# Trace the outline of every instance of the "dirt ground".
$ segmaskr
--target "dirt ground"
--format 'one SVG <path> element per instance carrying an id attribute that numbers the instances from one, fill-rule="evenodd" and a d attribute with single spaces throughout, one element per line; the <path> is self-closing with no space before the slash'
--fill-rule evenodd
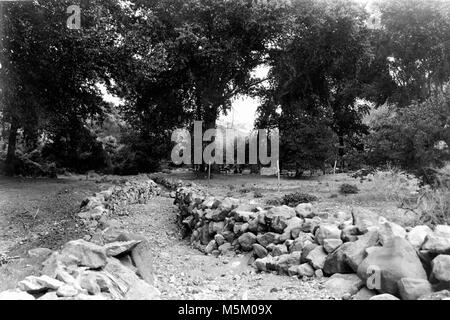
<path id="1" fill-rule="evenodd" d="M 198 300 L 205 299 L 290 299 L 295 300 L 322 299 L 335 299 L 323 289 L 323 280 L 316 279 L 307 281 L 271 274 L 259 274 L 248 264 L 249 256 L 226 256 L 217 258 L 205 255 L 189 245 L 187 241 L 182 239 L 176 224 L 176 209 L 167 189 L 159 196 L 144 205 L 134 205 L 127 208 L 131 215 L 120 217 L 116 216 L 110 217 L 111 223 L 121 228 L 125 231 L 144 235 L 153 245 L 154 262 L 157 275 L 157 287 L 162 293 L 162 299 Z M 87 234 L 75 216 L 83 198 L 108 186 L 80 176 L 73 176 L 54 180 L 0 179 L 0 251 L 13 259 L 7 264 L 0 267 L 0 291 L 14 287 L 15 283 L 27 275 L 37 273 L 36 267 L 25 255 L 30 248 L 41 247 L 57 249 L 67 241 L 82 238 Z M 415 216 L 398 207 L 398 203 L 385 201 L 376 196 L 376 190 L 346 175 L 324 176 L 301 180 L 283 180 L 279 191 L 277 179 L 257 176 L 216 176 L 210 181 L 198 179 L 191 173 L 178 172 L 170 176 L 175 179 L 183 179 L 206 187 L 211 194 L 245 199 L 264 205 L 268 199 L 279 198 L 288 193 L 301 192 L 315 195 L 320 198 L 316 206 L 321 216 L 325 217 L 333 215 L 340 211 L 349 214 L 352 206 L 363 206 L 375 210 L 387 218 L 406 226 L 413 223 Z M 338 195 L 339 185 L 345 182 L 356 184 L 361 190 L 360 194 L 347 196 Z M 255 198 L 255 191 L 261 193 L 262 197 Z"/>

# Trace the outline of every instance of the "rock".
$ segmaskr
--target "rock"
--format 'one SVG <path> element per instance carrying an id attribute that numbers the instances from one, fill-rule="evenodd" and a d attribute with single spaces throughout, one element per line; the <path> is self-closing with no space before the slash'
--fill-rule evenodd
<path id="1" fill-rule="evenodd" d="M 343 243 L 344 242 L 340 239 L 325 239 L 323 243 L 324 249 L 327 253 L 331 253 L 341 246 Z"/>
<path id="2" fill-rule="evenodd" d="M 258 271 L 268 272 L 269 271 L 274 271 L 275 269 L 275 259 L 271 256 L 269 255 L 264 258 L 260 259 L 257 259 L 255 262 L 255 267 L 256 267 Z"/>
<path id="3" fill-rule="evenodd" d="M 371 270 L 375 269 L 379 275 L 380 284 L 377 284 L 381 288 L 375 288 L 382 293 L 389 293 L 394 295 L 398 295 L 398 281 L 404 278 L 410 278 L 427 280 L 427 275 L 414 249 L 409 242 L 401 238 L 394 238 L 383 247 L 373 247 L 368 250 L 368 256 L 358 268 L 358 274 L 365 282 L 374 275 Z"/>
<path id="4" fill-rule="evenodd" d="M 435 227 L 434 234 L 438 237 L 450 238 L 450 226 L 446 225 L 438 225 Z"/>
<path id="5" fill-rule="evenodd" d="M 340 298 L 346 294 L 355 295 L 364 285 L 363 281 L 355 274 L 335 274 L 327 280 L 324 284 L 325 288 Z"/>
<path id="6" fill-rule="evenodd" d="M 281 234 L 288 225 L 288 220 L 292 219 L 292 218 L 296 217 L 296 213 L 295 210 L 287 206 L 280 206 L 282 207 L 277 207 L 270 209 L 266 215 L 266 219 L 268 220 L 269 224 L 273 230 L 277 233 Z"/>
<path id="7" fill-rule="evenodd" d="M 56 290 L 60 287 L 64 285 L 64 283 L 46 275 L 43 275 L 39 277 L 33 276 L 29 276 L 24 279 L 18 283 L 18 287 L 23 291 L 31 293 L 38 293 L 43 291 L 52 290 Z"/>
<path id="8" fill-rule="evenodd" d="M 223 221 L 219 221 L 221 222 L 213 222 L 212 224 L 212 228 L 213 234 L 218 234 L 223 232 L 225 228 L 225 222 Z"/>
<path id="9" fill-rule="evenodd" d="M 118 239 L 118 241 L 142 241 L 134 247 L 131 251 L 131 256 L 134 263 L 138 271 L 138 273 L 148 284 L 153 285 L 155 280 L 153 264 L 153 257 L 151 245 L 143 236 L 130 234 L 122 234 Z"/>
<path id="10" fill-rule="evenodd" d="M 219 246 L 218 250 L 219 250 L 221 254 L 225 254 L 230 251 L 232 250 L 232 244 L 227 242 L 228 243 L 222 244 L 224 245 Z"/>
<path id="11" fill-rule="evenodd" d="M 323 270 L 326 275 L 343 274 L 350 274 L 355 272 L 349 266 L 346 261 L 346 258 L 343 250 L 338 249 L 327 256 L 323 268 Z"/>
<path id="12" fill-rule="evenodd" d="M 266 247 L 270 244 L 278 244 L 280 235 L 272 232 L 268 232 L 268 233 L 261 234 L 257 236 L 257 242 L 264 247 Z"/>
<path id="13" fill-rule="evenodd" d="M 217 241 L 213 240 L 206 246 L 205 250 L 206 254 L 212 254 L 213 251 L 217 250 L 218 247 L 216 242 Z"/>
<path id="14" fill-rule="evenodd" d="M 300 233 L 303 224 L 303 220 L 297 217 L 295 217 L 287 221 L 287 226 L 284 230 L 280 240 L 282 242 L 289 239 L 296 239 Z"/>
<path id="15" fill-rule="evenodd" d="M 307 233 L 314 233 L 319 226 L 320 224 L 317 220 L 309 219 L 305 219 L 305 220 L 302 226 L 301 231 Z"/>
<path id="16" fill-rule="evenodd" d="M 353 225 L 356 226 L 361 234 L 364 234 L 368 232 L 370 227 L 378 227 L 379 218 L 378 214 L 372 211 L 365 208 L 359 207 L 355 207 L 352 209 Z"/>
<path id="17" fill-rule="evenodd" d="M 405 229 L 399 225 L 388 221 L 384 218 L 381 217 L 379 220 L 379 226 L 378 230 L 379 234 L 379 239 L 381 244 L 384 245 L 389 241 L 393 240 L 392 239 L 397 237 L 402 238 L 406 238 L 407 233 Z"/>
<path id="18" fill-rule="evenodd" d="M 103 291 L 109 291 L 109 289 L 112 285 L 110 280 L 107 276 L 100 272 L 95 272 L 89 271 L 82 274 L 79 279 L 80 287 L 85 290 L 92 295 L 99 295 Z"/>
<path id="19" fill-rule="evenodd" d="M 449 254 L 450 252 L 450 238 L 443 237 L 434 235 L 430 235 L 426 237 L 425 241 L 422 246 L 422 250 L 428 251 L 429 253 L 436 254 Z"/>
<path id="20" fill-rule="evenodd" d="M 288 275 L 288 271 L 290 267 L 300 265 L 300 252 L 293 252 L 295 253 L 283 255 L 276 258 L 275 262 L 276 266 L 276 271 L 280 274 Z"/>
<path id="21" fill-rule="evenodd" d="M 438 255 L 432 262 L 432 272 L 433 278 L 441 282 L 450 282 L 450 256 L 448 255 Z"/>
<path id="22" fill-rule="evenodd" d="M 341 237 L 341 232 L 337 226 L 333 224 L 324 224 L 320 225 L 316 232 L 315 237 L 318 244 L 323 245 L 325 239 L 340 239 Z"/>
<path id="23" fill-rule="evenodd" d="M 306 204 L 299 204 L 295 209 L 295 211 L 298 217 L 305 219 L 312 219 L 315 215 L 312 204 L 308 203 L 304 203 Z"/>
<path id="24" fill-rule="evenodd" d="M 442 300 L 450 298 L 450 291 L 446 290 L 442 290 L 444 291 L 441 291 L 422 296 L 417 300 Z"/>
<path id="25" fill-rule="evenodd" d="M 315 271 L 313 267 L 308 263 L 305 263 L 298 266 L 298 276 L 303 277 L 312 277 L 315 275 Z"/>
<path id="26" fill-rule="evenodd" d="M 367 256 L 366 249 L 373 247 L 377 245 L 379 240 L 379 236 L 377 231 L 367 232 L 365 235 L 359 237 L 357 241 L 347 243 L 342 246 L 339 250 L 343 252 L 345 261 L 348 266 L 355 272 L 357 272 L 359 266 Z"/>
<path id="27" fill-rule="evenodd" d="M 36 248 L 28 251 L 28 256 L 32 258 L 35 258 L 44 260 L 48 258 L 53 252 L 53 251 L 47 248 Z"/>
<path id="28" fill-rule="evenodd" d="M 219 246 L 223 245 L 226 241 L 224 237 L 222 237 L 224 236 L 220 234 L 216 234 L 214 238 L 214 239 L 216 242 L 218 246 Z"/>
<path id="29" fill-rule="evenodd" d="M 0 293 L 0 301 L 18 301 L 35 300 L 34 296 L 26 292 L 15 289 L 13 290 L 8 290 Z"/>
<path id="30" fill-rule="evenodd" d="M 306 242 L 308 243 L 304 243 L 303 248 L 301 251 L 301 263 L 308 263 L 307 258 L 310 252 L 314 250 L 315 248 L 320 247 L 316 244 L 311 242 Z"/>
<path id="31" fill-rule="evenodd" d="M 37 300 L 41 300 L 43 301 L 47 300 L 48 301 L 52 301 L 59 300 L 59 298 L 55 291 L 51 291 L 53 292 L 49 292 L 38 298 Z"/>
<path id="32" fill-rule="evenodd" d="M 234 217 L 237 222 L 249 222 L 249 221 L 254 219 L 257 217 L 257 213 L 253 212 L 247 211 L 238 210 L 239 208 L 236 210 L 234 210 Z"/>
<path id="33" fill-rule="evenodd" d="M 341 235 L 341 240 L 344 242 L 353 242 L 358 240 L 358 235 L 360 235 L 361 234 L 358 227 L 356 226 L 348 226 L 343 229 Z"/>
<path id="34" fill-rule="evenodd" d="M 353 298 L 353 300 L 361 301 L 365 301 L 369 300 L 373 297 L 377 295 L 377 294 L 375 291 L 367 289 L 368 288 L 364 287 L 363 288 L 359 290 Z"/>
<path id="35" fill-rule="evenodd" d="M 422 279 L 402 278 L 398 283 L 399 293 L 402 300 L 416 300 L 422 296 L 427 295 L 432 293 L 433 291 L 431 284 L 426 280 Z"/>
<path id="36" fill-rule="evenodd" d="M 323 271 L 320 269 L 319 269 L 315 271 L 315 277 L 320 280 L 321 279 L 324 277 Z"/>
<path id="37" fill-rule="evenodd" d="M 262 246 L 258 244 L 253 244 L 253 250 L 255 254 L 258 258 L 265 258 L 268 254 L 268 253 L 267 249 Z"/>
<path id="38" fill-rule="evenodd" d="M 209 231 L 209 226 L 208 224 L 204 224 L 198 231 L 199 231 L 200 240 L 203 245 L 207 245 L 211 240 L 211 237 Z"/>
<path id="39" fill-rule="evenodd" d="M 407 235 L 406 239 L 411 243 L 414 248 L 419 249 L 420 249 L 425 241 L 426 237 L 432 235 L 433 231 L 427 226 L 417 226 L 413 228 L 412 228 L 408 234 Z"/>
<path id="40" fill-rule="evenodd" d="M 308 262 L 316 269 L 323 269 L 327 256 L 327 255 L 322 246 L 319 246 L 314 249 L 310 252 L 306 258 L 307 262 Z"/>
<path id="41" fill-rule="evenodd" d="M 380 294 L 382 295 L 377 295 L 371 298 L 370 297 L 370 301 L 383 300 L 401 300 L 393 295 L 389 294 Z"/>
<path id="42" fill-rule="evenodd" d="M 141 280 L 139 280 L 131 286 L 130 290 L 126 293 L 125 298 L 125 300 L 133 300 L 131 301 L 140 300 L 159 300 L 159 298 L 161 294 L 158 289 L 157 289 L 146 282 Z"/>
<path id="43" fill-rule="evenodd" d="M 244 251 L 251 251 L 253 248 L 253 244 L 255 244 L 257 240 L 257 236 L 252 233 L 246 233 L 237 239 L 241 247 Z"/>
<path id="44" fill-rule="evenodd" d="M 119 242 L 115 242 L 109 243 L 104 246 L 106 251 L 107 256 L 114 257 L 129 252 L 142 241 L 138 241 L 132 240 L 133 241 Z"/>
<path id="45" fill-rule="evenodd" d="M 63 254 L 71 255 L 75 257 L 79 260 L 79 265 L 94 269 L 98 269 L 104 267 L 106 263 L 106 252 L 105 248 L 99 246 L 92 243 L 81 240 L 67 242 L 62 251 L 62 255 Z"/>
<path id="46" fill-rule="evenodd" d="M 289 253 L 287 247 L 283 244 L 279 245 L 277 245 L 272 249 L 272 253 L 271 253 L 273 257 L 284 255 Z"/>
<path id="47" fill-rule="evenodd" d="M 65 298 L 75 297 L 77 294 L 78 296 L 78 290 L 71 285 L 63 285 L 65 286 L 61 286 L 56 292 L 57 296 L 60 297 L 67 297 Z"/>

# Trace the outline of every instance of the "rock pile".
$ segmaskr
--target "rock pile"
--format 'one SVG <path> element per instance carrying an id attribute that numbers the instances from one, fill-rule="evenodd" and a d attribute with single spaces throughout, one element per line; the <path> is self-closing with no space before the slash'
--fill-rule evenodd
<path id="1" fill-rule="evenodd" d="M 124 183 L 124 185 L 112 187 L 85 199 L 81 204 L 81 212 L 78 213 L 78 217 L 84 220 L 87 225 L 94 231 L 97 228 L 99 220 L 111 213 L 121 214 L 120 208 L 132 204 L 144 204 L 148 202 L 148 200 L 160 194 L 161 190 L 154 181 L 150 180 L 145 181 L 128 181 Z"/>
<path id="2" fill-rule="evenodd" d="M 211 197 L 199 188 L 184 187 L 177 190 L 175 202 L 180 209 L 179 220 L 192 243 L 202 249 L 207 254 L 220 255 L 231 251 L 251 253 L 255 259 L 254 266 L 260 271 L 300 277 L 330 277 L 325 283 L 325 287 L 345 299 L 364 299 L 383 300 L 400 298 L 406 300 L 427 299 L 439 299 L 447 296 L 447 292 L 441 290 L 450 289 L 450 226 L 437 226 L 434 231 L 426 226 L 418 226 L 408 230 L 379 216 L 370 210 L 358 207 L 353 210 L 351 219 L 336 221 L 324 221 L 316 215 L 312 204 L 301 204 L 295 208 L 285 206 L 262 208 L 255 205 L 240 203 L 237 199 Z"/>
<path id="3" fill-rule="evenodd" d="M 143 266 L 142 263 L 147 263 L 143 249 L 145 250 L 145 241 L 139 240 L 130 240 L 130 236 L 122 235 L 117 241 L 111 242 L 102 246 L 82 240 L 69 241 L 59 252 L 53 252 L 48 249 L 34 249 L 29 252 L 30 256 L 40 256 L 43 261 L 40 276 L 30 276 L 19 282 L 16 289 L 0 293 L 0 300 L 132 300 L 154 300 L 159 298 L 160 293 L 153 285 L 153 275 L 148 273 L 149 265 Z M 128 241 L 119 241 L 123 239 Z"/>

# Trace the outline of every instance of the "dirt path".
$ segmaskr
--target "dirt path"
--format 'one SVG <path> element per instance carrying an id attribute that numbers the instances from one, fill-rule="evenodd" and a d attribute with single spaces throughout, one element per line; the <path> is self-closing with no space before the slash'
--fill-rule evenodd
<path id="1" fill-rule="evenodd" d="M 135 205 L 130 208 L 131 216 L 114 219 L 113 223 L 117 223 L 126 231 L 143 235 L 153 244 L 154 252 L 155 268 L 157 275 L 157 287 L 162 293 L 162 299 L 189 300 L 217 299 L 222 300 L 244 299 L 255 300 L 268 299 L 275 300 L 279 299 L 304 300 L 330 299 L 330 295 L 325 292 L 322 287 L 322 281 L 317 280 L 303 281 L 295 277 L 292 278 L 270 274 L 259 274 L 247 263 L 250 257 L 229 255 L 217 258 L 203 254 L 181 238 L 176 225 L 176 207 L 172 204 L 174 200 L 165 195 L 154 199 L 146 205 Z"/>

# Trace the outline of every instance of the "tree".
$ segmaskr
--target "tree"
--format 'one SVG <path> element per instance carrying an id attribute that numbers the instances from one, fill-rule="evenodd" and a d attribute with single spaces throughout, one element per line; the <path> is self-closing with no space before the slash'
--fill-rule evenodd
<path id="1" fill-rule="evenodd" d="M 291 135 L 282 133 L 292 131 L 306 125 L 304 119 L 316 119 L 310 123 L 318 123 L 333 130 L 339 139 L 339 154 L 342 159 L 344 152 L 345 139 L 365 133 L 367 129 L 360 119 L 368 110 L 368 106 L 357 101 L 363 94 L 367 84 L 362 76 L 372 60 L 370 41 L 370 31 L 365 27 L 366 12 L 354 3 L 346 1 L 321 1 L 299 0 L 293 3 L 292 14 L 286 21 L 284 36 L 279 40 L 270 53 L 271 76 L 271 89 L 262 89 L 265 99 L 259 110 L 261 123 L 274 122 L 280 127 L 281 137 Z M 287 142 L 282 140 L 282 145 Z M 317 146 L 321 145 L 317 140 Z"/>
<path id="2" fill-rule="evenodd" d="M 64 139 L 69 142 L 66 145 L 73 154 L 77 153 L 77 136 L 88 118 L 94 119 L 101 116 L 106 105 L 103 101 L 101 93 L 95 85 L 99 82 L 109 82 L 108 71 L 108 64 L 114 60 L 114 43 L 118 38 L 113 26 L 120 20 L 121 7 L 117 1 L 101 1 L 93 0 L 82 5 L 82 28 L 78 30 L 70 30 L 66 28 L 67 15 L 66 10 L 73 2 L 52 0 L 43 2 L 33 1 L 0 3 L 1 17 L 0 79 L 1 87 L 0 103 L 4 121 L 10 123 L 8 150 L 6 161 L 7 173 L 14 174 L 18 132 L 22 131 L 28 150 L 34 150 L 39 134 L 48 134 L 53 141 Z"/>

